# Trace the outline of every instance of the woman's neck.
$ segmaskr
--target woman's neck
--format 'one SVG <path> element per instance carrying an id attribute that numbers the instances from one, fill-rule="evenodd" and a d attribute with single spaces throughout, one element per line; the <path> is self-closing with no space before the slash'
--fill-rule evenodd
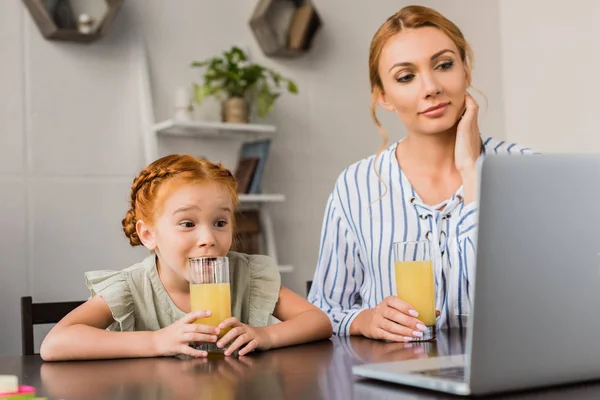
<path id="1" fill-rule="evenodd" d="M 419 134 L 409 134 L 406 139 L 402 141 L 397 150 L 397 157 L 402 167 L 410 166 L 410 169 L 417 171 L 422 174 L 431 175 L 437 175 L 455 172 L 455 154 L 456 128 L 455 128 L 442 133 L 429 135 Z"/>

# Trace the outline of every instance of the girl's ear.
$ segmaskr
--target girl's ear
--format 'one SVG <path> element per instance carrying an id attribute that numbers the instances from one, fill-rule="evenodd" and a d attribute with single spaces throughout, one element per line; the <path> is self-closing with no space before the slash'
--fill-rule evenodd
<path id="1" fill-rule="evenodd" d="M 154 251 L 157 247 L 156 242 L 156 236 L 154 228 L 148 224 L 141 220 L 136 221 L 136 229 L 138 236 L 145 247 L 149 249 L 150 251 Z"/>

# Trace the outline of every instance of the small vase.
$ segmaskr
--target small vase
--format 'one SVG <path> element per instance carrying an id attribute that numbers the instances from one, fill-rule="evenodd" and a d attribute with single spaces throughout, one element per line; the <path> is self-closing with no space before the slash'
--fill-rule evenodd
<path id="1" fill-rule="evenodd" d="M 249 104 L 247 100 L 243 98 L 239 97 L 235 97 L 224 100 L 222 104 L 222 122 L 239 123 L 249 123 Z"/>

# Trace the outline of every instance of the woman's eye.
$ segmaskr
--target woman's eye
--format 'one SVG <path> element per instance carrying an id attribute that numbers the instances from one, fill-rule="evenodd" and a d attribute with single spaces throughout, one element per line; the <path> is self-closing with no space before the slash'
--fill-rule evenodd
<path id="1" fill-rule="evenodd" d="M 396 78 L 396 81 L 400 83 L 406 83 L 413 79 L 414 75 L 415 74 L 408 74 Z"/>
<path id="2" fill-rule="evenodd" d="M 179 225 L 185 228 L 192 228 L 196 225 L 193 222 L 189 221 L 183 221 L 185 222 L 181 222 Z"/>
<path id="3" fill-rule="evenodd" d="M 227 225 L 227 221 L 222 219 L 223 220 L 220 220 L 216 221 L 214 225 L 219 228 L 225 227 Z"/>
<path id="4" fill-rule="evenodd" d="M 451 69 L 454 63 L 452 61 L 448 61 L 439 65 L 438 68 L 443 69 L 441 70 L 446 70 Z"/>

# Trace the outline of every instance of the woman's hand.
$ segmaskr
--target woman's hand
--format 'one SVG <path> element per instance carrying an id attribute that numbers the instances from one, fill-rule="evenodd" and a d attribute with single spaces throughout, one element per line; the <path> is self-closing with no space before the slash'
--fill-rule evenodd
<path id="1" fill-rule="evenodd" d="M 208 352 L 196 350 L 188 345 L 192 342 L 215 343 L 220 330 L 214 327 L 195 323 L 196 320 L 210 316 L 211 312 L 207 310 L 193 311 L 174 323 L 160 330 L 153 332 L 153 341 L 156 351 L 159 356 L 171 356 L 181 354 L 197 357 L 206 357 Z"/>
<path id="2" fill-rule="evenodd" d="M 222 348 L 229 343 L 231 343 L 224 354 L 228 356 L 245 345 L 239 352 L 240 357 L 256 349 L 261 350 L 268 350 L 273 346 L 270 338 L 266 331 L 262 328 L 252 327 L 242 323 L 233 317 L 222 322 L 218 327 L 222 330 L 228 328 L 232 329 L 217 342 L 217 347 Z"/>
<path id="3" fill-rule="evenodd" d="M 476 185 L 476 164 L 481 152 L 482 145 L 478 123 L 478 116 L 479 106 L 471 95 L 466 92 L 465 99 L 465 111 L 458 124 L 455 147 L 455 164 L 457 169 L 461 175 L 463 182 L 464 195 L 466 205 L 475 199 Z"/>
<path id="4" fill-rule="evenodd" d="M 351 328 L 351 334 L 354 332 L 373 339 L 380 339 L 395 342 L 408 342 L 422 337 L 427 328 L 423 322 L 416 318 L 418 314 L 411 305 L 401 300 L 396 296 L 390 296 L 386 298 L 374 308 L 364 310 L 360 312 L 353 322 Z"/>

